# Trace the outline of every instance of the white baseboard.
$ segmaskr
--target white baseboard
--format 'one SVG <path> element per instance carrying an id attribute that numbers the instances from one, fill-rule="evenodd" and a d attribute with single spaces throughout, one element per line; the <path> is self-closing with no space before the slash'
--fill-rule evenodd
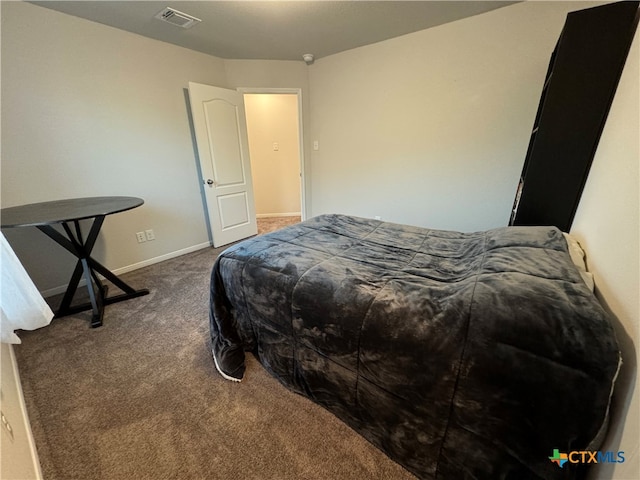
<path id="1" fill-rule="evenodd" d="M 274 213 L 260 214 L 256 214 L 256 218 L 261 218 L 282 217 L 288 217 L 301 216 L 301 212 L 289 212 L 285 213 Z"/>
<path id="2" fill-rule="evenodd" d="M 167 260 L 174 258 L 206 248 L 211 247 L 211 243 L 206 242 L 173 252 L 140 262 L 113 270 L 113 274 L 119 275 Z"/>
<path id="3" fill-rule="evenodd" d="M 118 276 L 132 271 L 164 261 L 190 253 L 212 246 L 209 242 L 206 242 L 162 255 L 126 266 L 112 270 L 113 273 Z M 56 287 L 40 292 L 44 298 L 64 293 L 66 290 L 67 284 Z M 84 278 L 79 284 L 81 286 L 86 285 Z"/>

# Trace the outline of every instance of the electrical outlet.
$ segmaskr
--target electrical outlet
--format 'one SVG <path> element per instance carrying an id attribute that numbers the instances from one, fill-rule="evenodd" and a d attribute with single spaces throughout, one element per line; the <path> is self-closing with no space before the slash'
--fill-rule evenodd
<path id="1" fill-rule="evenodd" d="M 144 232 L 138 232 L 137 231 L 136 236 L 138 243 L 141 243 L 146 242 L 146 237 Z"/>
<path id="2" fill-rule="evenodd" d="M 146 240 L 149 241 L 155 240 L 155 235 L 153 230 L 151 229 L 149 229 L 145 231 L 146 236 Z"/>

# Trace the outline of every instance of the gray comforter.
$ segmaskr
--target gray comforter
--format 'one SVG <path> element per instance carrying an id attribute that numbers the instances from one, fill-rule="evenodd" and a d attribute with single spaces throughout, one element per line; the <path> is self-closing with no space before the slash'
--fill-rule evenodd
<path id="1" fill-rule="evenodd" d="M 253 351 L 266 369 L 288 387 L 327 408 L 392 458 L 423 479 L 566 479 L 580 476 L 582 466 L 568 462 L 561 467 L 549 459 L 555 449 L 562 452 L 597 448 L 595 441 L 604 428 L 613 383 L 619 364 L 619 352 L 613 331 L 606 315 L 570 259 L 562 233 L 554 227 L 506 227 L 473 234 L 424 229 L 341 215 L 324 215 L 267 235 L 258 236 L 230 247 L 216 260 L 211 281 L 211 343 L 216 365 L 226 378 L 240 380 L 244 372 L 244 351 Z"/>

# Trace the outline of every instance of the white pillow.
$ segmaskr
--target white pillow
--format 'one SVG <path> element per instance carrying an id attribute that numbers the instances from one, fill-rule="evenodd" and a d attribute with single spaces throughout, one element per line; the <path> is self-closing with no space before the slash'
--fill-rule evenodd
<path id="1" fill-rule="evenodd" d="M 594 289 L 593 273 L 588 272 L 585 260 L 586 256 L 584 251 L 577 240 L 569 234 L 562 232 L 568 245 L 570 255 L 573 262 L 577 267 L 584 281 L 592 292 Z"/>

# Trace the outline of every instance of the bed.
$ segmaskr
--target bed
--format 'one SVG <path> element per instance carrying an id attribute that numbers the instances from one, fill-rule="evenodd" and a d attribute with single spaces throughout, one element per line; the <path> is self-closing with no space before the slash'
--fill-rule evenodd
<path id="1" fill-rule="evenodd" d="M 211 345 L 216 368 L 227 379 L 238 381 L 243 378 L 245 352 L 253 352 L 264 367 L 286 387 L 322 405 L 420 479 L 577 479 L 584 473 L 584 465 L 553 460 L 554 454 L 597 449 L 606 429 L 609 401 L 621 359 L 612 326 L 570 255 L 566 236 L 555 227 L 505 227 L 472 234 L 421 228 L 338 214 L 319 216 L 293 226 L 235 244 L 220 254 L 212 270 L 210 311 Z"/>

